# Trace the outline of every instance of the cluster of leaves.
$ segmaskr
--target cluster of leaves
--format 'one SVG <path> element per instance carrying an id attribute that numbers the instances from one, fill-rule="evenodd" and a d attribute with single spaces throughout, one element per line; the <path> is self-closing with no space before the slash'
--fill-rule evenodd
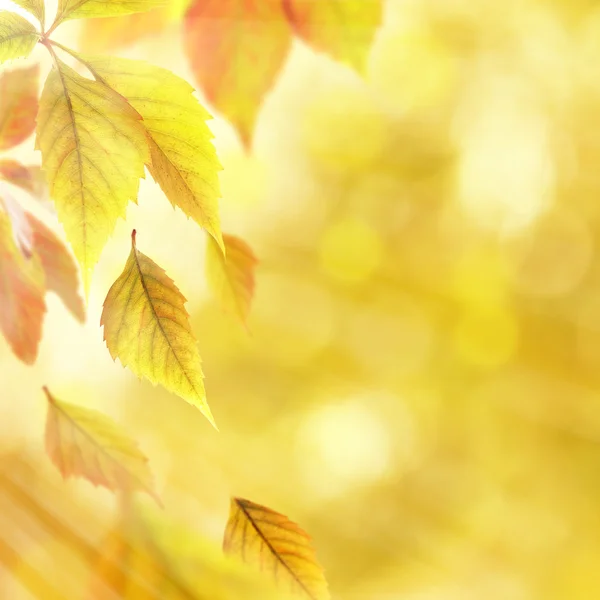
<path id="1" fill-rule="evenodd" d="M 94 19 L 86 23 L 81 35 L 82 46 L 95 50 L 101 50 L 129 44 L 145 36 L 155 33 L 183 15 L 184 25 L 184 46 L 197 82 L 214 108 L 233 124 L 245 146 L 250 148 L 258 112 L 267 93 L 271 90 L 284 66 L 295 35 L 314 49 L 348 65 L 360 72 L 364 71 L 369 50 L 382 19 L 382 0 L 248 0 L 192 0 L 185 11 L 185 3 L 178 1 L 175 5 L 156 9 L 143 15 L 133 15 L 124 19 Z"/>

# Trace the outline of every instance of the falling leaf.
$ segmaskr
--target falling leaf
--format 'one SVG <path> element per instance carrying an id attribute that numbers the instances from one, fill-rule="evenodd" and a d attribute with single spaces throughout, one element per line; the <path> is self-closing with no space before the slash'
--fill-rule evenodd
<path id="1" fill-rule="evenodd" d="M 348 63 L 360 72 L 364 70 L 368 53 L 373 42 L 375 34 L 382 21 L 382 0 L 283 0 L 283 6 L 289 20 L 297 34 L 312 47 L 328 54 L 337 60 Z"/>
<path id="2" fill-rule="evenodd" d="M 0 159 L 0 180 L 1 180 L 16 186 L 28 192 L 33 196 L 39 199 L 45 195 L 45 180 L 42 172 L 39 166 L 26 166 L 16 161 L 9 159 Z"/>
<path id="3" fill-rule="evenodd" d="M 104 415 L 96 411 L 60 401 L 53 397 L 48 389 L 43 387 L 48 403 L 45 437 L 46 451 L 53 462 L 65 478 L 72 476 L 85 478 L 95 485 L 101 485 L 113 491 L 129 491 L 143 490 L 161 504 L 160 500 L 155 492 L 147 457 L 139 450 L 137 442 L 129 438 L 116 423 Z"/>
<path id="4" fill-rule="evenodd" d="M 5 150 L 14 147 L 29 137 L 35 131 L 35 121 L 38 109 L 38 82 L 39 70 L 38 65 L 6 71 L 0 74 L 0 150 Z"/>
<path id="5" fill-rule="evenodd" d="M 41 337 L 43 319 L 46 309 L 44 298 L 44 275 L 39 261 L 36 256 L 26 259 L 15 243 L 11 223 L 7 214 L 0 209 L 0 328 L 16 356 L 26 364 L 33 364 L 36 358 Z"/>
<path id="6" fill-rule="evenodd" d="M 42 151 L 42 164 L 59 217 L 64 226 L 67 237 L 81 266 L 86 294 L 89 290 L 90 276 L 104 246 L 113 231 L 119 217 L 124 217 L 128 201 L 137 199 L 140 178 L 144 176 L 144 163 L 149 160 L 145 133 L 139 115 L 124 98 L 101 82 L 88 80 L 57 59 L 57 64 L 48 77 L 41 97 L 38 121 L 36 147 Z"/>
<path id="7" fill-rule="evenodd" d="M 309 598 L 313 600 L 328 600 L 330 596 L 322 568 L 317 561 L 310 543 L 310 537 L 296 524 L 283 515 L 268 508 L 240 498 L 232 498 L 229 519 L 226 528 L 223 545 L 224 550 L 227 554 L 239 557 L 245 562 L 272 576 L 281 590 L 290 591 L 293 597 Z"/>
<path id="8" fill-rule="evenodd" d="M 160 384 L 198 408 L 216 428 L 211 412 L 206 401 L 199 351 L 189 324 L 189 316 L 184 306 L 186 300 L 164 270 L 136 248 L 136 234 L 135 229 L 132 234 L 132 248 L 123 272 L 110 289 L 106 298 L 100 322 L 104 327 L 104 338 L 113 359 L 119 358 L 123 365 L 130 368 L 138 377 L 145 377 L 154 384 Z"/>
<path id="9" fill-rule="evenodd" d="M 25 213 L 32 232 L 33 247 L 40 259 L 45 274 L 46 286 L 47 291 L 54 291 L 61 299 L 65 305 L 79 321 L 85 322 L 85 308 L 83 300 L 79 293 L 79 280 L 76 264 L 67 248 L 62 242 L 46 225 L 29 213 Z"/>
<path id="10" fill-rule="evenodd" d="M 177 206 L 204 228 L 221 244 L 222 240 L 219 221 L 218 200 L 220 193 L 218 174 L 221 167 L 211 140 L 213 136 L 206 124 L 209 115 L 193 96 L 193 88 L 186 82 L 169 71 L 141 61 L 114 58 L 78 56 L 96 77 L 125 97 L 143 118 L 143 123 L 148 134 L 151 158 L 147 161 L 149 170 L 173 205 Z"/>
<path id="11" fill-rule="evenodd" d="M 19 15 L 15 13 L 0 10 L 0 63 L 12 59 L 27 57 L 31 52 L 39 39 L 39 35 L 33 25 L 28 21 Z"/>
<path id="12" fill-rule="evenodd" d="M 208 99 L 236 128 L 245 146 L 250 147 L 257 114 L 265 96 L 272 87 L 287 57 L 291 42 L 291 33 L 279 0 L 219 0 L 195 0 L 186 14 L 184 22 L 184 42 L 186 52 L 197 81 Z"/>
<path id="13" fill-rule="evenodd" d="M 45 22 L 45 0 L 11 0 L 16 4 L 23 8 L 35 17 L 39 21 L 43 29 Z"/>
<path id="14" fill-rule="evenodd" d="M 165 4 L 167 0 L 112 0 L 108 2 L 105 0 L 59 0 L 57 14 L 51 30 L 55 29 L 59 24 L 67 20 L 83 18 L 118 16 L 147 11 L 155 7 Z"/>
<path id="15" fill-rule="evenodd" d="M 255 284 L 255 268 L 258 262 L 252 250 L 246 242 L 238 237 L 223 233 L 223 239 L 226 251 L 225 257 L 212 238 L 208 239 L 206 258 L 206 267 L 208 283 L 225 310 L 234 313 L 245 323 L 247 319 L 253 297 Z"/>

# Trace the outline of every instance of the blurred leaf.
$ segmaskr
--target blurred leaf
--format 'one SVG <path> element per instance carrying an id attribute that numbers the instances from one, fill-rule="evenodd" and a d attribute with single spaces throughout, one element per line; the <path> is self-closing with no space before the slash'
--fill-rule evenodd
<path id="1" fill-rule="evenodd" d="M 26 213 L 27 219 L 32 231 L 33 247 L 40 259 L 45 273 L 46 290 L 55 292 L 61 299 L 65 305 L 80 322 L 85 322 L 85 306 L 82 298 L 79 293 L 79 278 L 76 264 L 68 250 L 56 234 L 30 213 Z"/>
<path id="2" fill-rule="evenodd" d="M 189 316 L 184 305 L 186 300 L 174 283 L 160 267 L 136 248 L 136 230 L 132 234 L 132 248 L 123 272 L 110 289 L 106 298 L 100 322 L 104 327 L 104 338 L 113 360 L 119 359 L 124 366 L 129 368 L 139 377 L 145 377 L 154 384 L 160 384 L 198 408 L 216 428 L 210 409 L 206 401 L 200 355 L 189 322 Z"/>
<path id="3" fill-rule="evenodd" d="M 217 298 L 225 310 L 237 315 L 245 325 L 249 313 L 255 286 L 255 268 L 258 261 L 249 245 L 239 237 L 223 233 L 223 239 L 227 255 L 223 254 L 212 238 L 208 239 L 206 258 L 206 268 L 208 282 Z"/>
<path id="4" fill-rule="evenodd" d="M 85 79 L 57 58 L 56 66 L 49 75 L 42 94 L 38 119 L 36 148 L 42 151 L 42 162 L 59 218 L 64 226 L 67 237 L 81 266 L 86 294 L 89 289 L 91 272 L 119 217 L 124 217 L 128 200 L 137 198 L 139 179 L 144 176 L 144 164 L 148 159 L 146 137 L 139 114 L 118 94 L 102 83 Z"/>
<path id="5" fill-rule="evenodd" d="M 155 492 L 147 457 L 139 450 L 137 442 L 132 440 L 111 420 L 99 412 L 56 400 L 47 388 L 43 388 L 48 400 L 45 440 L 47 453 L 65 478 L 71 476 L 84 477 L 96 486 L 101 485 L 113 491 L 119 490 L 128 492 L 142 489 L 155 499 L 157 503 L 162 504 Z"/>
<path id="6" fill-rule="evenodd" d="M 31 52 L 37 43 L 39 36 L 34 26 L 28 21 L 19 15 L 15 13 L 0 10 L 0 63 L 12 59 L 27 57 Z"/>
<path id="7" fill-rule="evenodd" d="M 197 81 L 208 99 L 236 128 L 245 146 L 250 147 L 257 114 L 265 96 L 272 87 L 287 57 L 291 42 L 291 35 L 279 0 L 264 0 L 260 2 L 249 2 L 245 0 L 223 0 L 216 2 L 209 0 L 195 0 L 186 14 L 184 22 L 184 40 L 186 52 Z"/>
<path id="8" fill-rule="evenodd" d="M 336 59 L 351 64 L 359 73 L 364 70 L 367 56 L 377 29 L 382 22 L 382 0 L 283 0 L 284 9 L 297 34 L 312 47 L 328 54 Z"/>
<path id="9" fill-rule="evenodd" d="M 28 192 L 33 196 L 39 199 L 44 197 L 46 185 L 44 175 L 39 166 L 26 166 L 16 161 L 9 159 L 0 159 L 0 179 L 18 187 Z"/>
<path id="10" fill-rule="evenodd" d="M 194 97 L 192 86 L 169 71 L 141 61 L 113 58 L 80 56 L 84 63 L 95 76 L 129 100 L 142 117 L 148 136 L 150 155 L 147 165 L 152 175 L 173 205 L 177 206 L 204 228 L 222 245 L 222 240 L 219 221 L 218 200 L 220 193 L 218 174 L 221 167 L 211 140 L 213 136 L 206 124 L 209 115 Z"/>
<path id="11" fill-rule="evenodd" d="M 165 4 L 166 0 L 112 0 L 108 2 L 104 0 L 59 0 L 58 5 L 58 9 L 52 30 L 64 21 L 72 19 L 98 17 L 107 17 L 123 15 L 147 11 L 155 7 Z"/>
<path id="12" fill-rule="evenodd" d="M 330 598 L 327 584 L 321 567 L 310 544 L 310 537 L 296 524 L 283 515 L 268 508 L 240 498 L 232 498 L 230 513 L 224 537 L 223 548 L 227 554 L 234 555 L 263 572 L 270 573 L 281 589 L 291 593 L 295 597 L 310 598 L 314 600 L 326 600 Z"/>
<path id="13" fill-rule="evenodd" d="M 38 64 L 29 67 L 5 71 L 0 75 L 0 150 L 5 150 L 19 144 L 29 137 L 35 129 L 35 122 L 38 109 L 38 84 L 39 71 Z"/>
<path id="14" fill-rule="evenodd" d="M 38 257 L 25 258 L 14 242 L 11 223 L 6 213 L 0 210 L 0 328 L 16 356 L 26 364 L 32 364 L 36 359 L 41 336 L 42 324 L 46 308 L 44 300 L 44 275 Z"/>
<path id="15" fill-rule="evenodd" d="M 45 0 L 11 0 L 16 4 L 20 6 L 34 16 L 40 23 L 43 29 L 45 22 Z"/>
<path id="16" fill-rule="evenodd" d="M 33 251 L 33 233 L 26 214 L 20 205 L 5 188 L 4 184 L 0 181 L 0 207 L 3 207 L 10 220 L 14 240 L 22 255 L 27 259 L 31 258 Z"/>

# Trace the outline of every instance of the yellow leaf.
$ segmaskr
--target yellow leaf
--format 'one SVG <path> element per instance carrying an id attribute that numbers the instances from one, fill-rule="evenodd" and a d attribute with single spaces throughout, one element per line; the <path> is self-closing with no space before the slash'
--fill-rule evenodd
<path id="1" fill-rule="evenodd" d="M 16 356 L 27 364 L 32 364 L 37 356 L 39 342 L 41 338 L 43 320 L 46 310 L 44 299 L 44 275 L 38 259 L 34 256 L 26 258 L 15 244 L 10 220 L 7 214 L 0 209 L 0 328 Z"/>
<path id="2" fill-rule="evenodd" d="M 8 60 L 25 57 L 29 55 L 37 43 L 39 36 L 34 26 L 28 21 L 15 13 L 4 11 L 0 11 L 0 63 Z"/>
<path id="3" fill-rule="evenodd" d="M 137 199 L 140 178 L 144 176 L 144 164 L 148 159 L 146 136 L 140 116 L 123 97 L 102 83 L 86 79 L 57 59 L 56 66 L 49 75 L 42 94 L 38 119 L 36 147 L 42 151 L 42 164 L 59 217 L 64 226 L 67 237 L 81 266 L 85 289 L 87 295 L 91 272 L 119 217 L 124 217 L 128 201 Z"/>
<path id="4" fill-rule="evenodd" d="M 113 491 L 119 490 L 129 492 L 140 490 L 144 491 L 154 498 L 160 506 L 160 500 L 155 492 L 147 457 L 139 450 L 137 442 L 129 438 L 116 423 L 104 415 L 96 411 L 59 401 L 52 396 L 48 389 L 43 387 L 48 403 L 45 437 L 46 451 L 53 462 L 65 478 L 72 476 L 85 478 L 95 485 L 101 485 Z"/>
<path id="5" fill-rule="evenodd" d="M 131 14 L 134 13 L 147 11 L 155 7 L 165 4 L 166 0 L 63 0 L 59 0 L 58 4 L 58 8 L 55 20 L 51 28 L 53 30 L 64 21 L 73 19 L 97 17 L 106 17 Z"/>
<path id="6" fill-rule="evenodd" d="M 206 400 L 199 351 L 189 324 L 189 316 L 184 306 L 186 300 L 174 283 L 156 263 L 136 249 L 135 229 L 132 234 L 132 249 L 123 272 L 111 287 L 105 300 L 101 320 L 104 330 L 104 338 L 113 359 L 119 358 L 123 365 L 130 368 L 138 377 L 145 377 L 154 384 L 160 384 L 198 408 L 216 428 L 212 415 Z"/>
<path id="7" fill-rule="evenodd" d="M 283 6 L 296 33 L 307 43 L 316 49 L 324 52 L 336 59 L 351 64 L 359 73 L 364 70 L 367 57 L 376 32 L 382 21 L 383 8 L 381 0 L 318 0 L 283 0 Z"/>
<path id="8" fill-rule="evenodd" d="M 308 598 L 315 600 L 328 600 L 330 596 L 322 568 L 318 562 L 310 543 L 310 537 L 296 524 L 283 515 L 268 508 L 240 498 L 232 498 L 230 512 L 224 538 L 223 547 L 227 554 L 236 556 L 259 570 L 272 576 L 281 590 L 290 592 L 293 597 Z"/>
<path id="9" fill-rule="evenodd" d="M 11 0 L 16 4 L 23 8 L 35 17 L 40 23 L 44 28 L 45 20 L 45 0 Z"/>
<path id="10" fill-rule="evenodd" d="M 247 319 L 253 297 L 255 285 L 255 268 L 258 262 L 252 250 L 246 242 L 238 237 L 223 233 L 223 239 L 226 251 L 225 257 L 212 238 L 209 238 L 206 256 L 206 268 L 208 282 L 216 296 L 225 310 L 237 315 L 245 323 Z"/>
<path id="11" fill-rule="evenodd" d="M 143 118 L 143 123 L 149 136 L 150 156 L 148 167 L 150 172 L 172 204 L 177 206 L 204 228 L 222 245 L 218 208 L 220 193 L 218 172 L 221 168 L 212 141 L 213 136 L 206 123 L 210 116 L 194 97 L 192 86 L 169 71 L 144 62 L 117 58 L 84 56 L 78 56 L 97 78 L 125 97 Z"/>

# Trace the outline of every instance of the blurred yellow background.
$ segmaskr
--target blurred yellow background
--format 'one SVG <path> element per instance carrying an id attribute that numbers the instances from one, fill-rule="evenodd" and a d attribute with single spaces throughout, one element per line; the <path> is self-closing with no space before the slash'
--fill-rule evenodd
<path id="1" fill-rule="evenodd" d="M 252 156 L 245 153 L 230 124 L 217 116 L 210 124 L 222 164 L 222 230 L 245 237 L 259 258 L 256 299 L 249 319 L 250 337 L 211 300 L 204 275 L 205 236 L 198 226 L 173 209 L 149 176 L 105 249 L 93 278 L 86 326 L 79 326 L 55 296 L 50 296 L 39 357 L 34 367 L 23 366 L 0 338 L 0 441 L 5 452 L 27 448 L 34 468 L 23 485 L 45 477 L 45 499 L 73 519 L 78 505 L 95 517 L 86 534 L 95 544 L 117 510 L 114 495 L 80 480 L 64 482 L 43 452 L 44 384 L 61 400 L 100 410 L 124 426 L 148 456 L 169 518 L 220 545 L 232 495 L 245 497 L 287 514 L 311 534 L 335 599 L 354 600 L 587 600 L 600 597 L 600 263 L 600 7 L 590 0 L 478 0 L 389 0 L 364 77 L 295 40 L 292 55 L 259 115 Z M 99 324 L 102 302 L 126 262 L 132 229 L 137 228 L 137 247 L 163 267 L 185 294 L 202 355 L 208 400 L 221 432 L 214 431 L 200 412 L 161 389 L 139 380 L 110 359 Z M 29 522 L 17 495 L 0 496 L 0 531 L 9 545 L 57 586 L 77 586 L 58 539 L 21 534 L 14 523 Z M 176 24 L 117 53 L 149 61 L 193 81 Z M 33 598 L 17 577 L 6 577 L 1 598 Z M 76 46 L 79 22 L 71 22 L 54 37 Z M 39 164 L 31 138 L 11 156 Z M 24 204 L 63 234 L 53 216 L 19 194 Z M 30 60 L 50 67 L 44 48 L 39 47 Z"/>

